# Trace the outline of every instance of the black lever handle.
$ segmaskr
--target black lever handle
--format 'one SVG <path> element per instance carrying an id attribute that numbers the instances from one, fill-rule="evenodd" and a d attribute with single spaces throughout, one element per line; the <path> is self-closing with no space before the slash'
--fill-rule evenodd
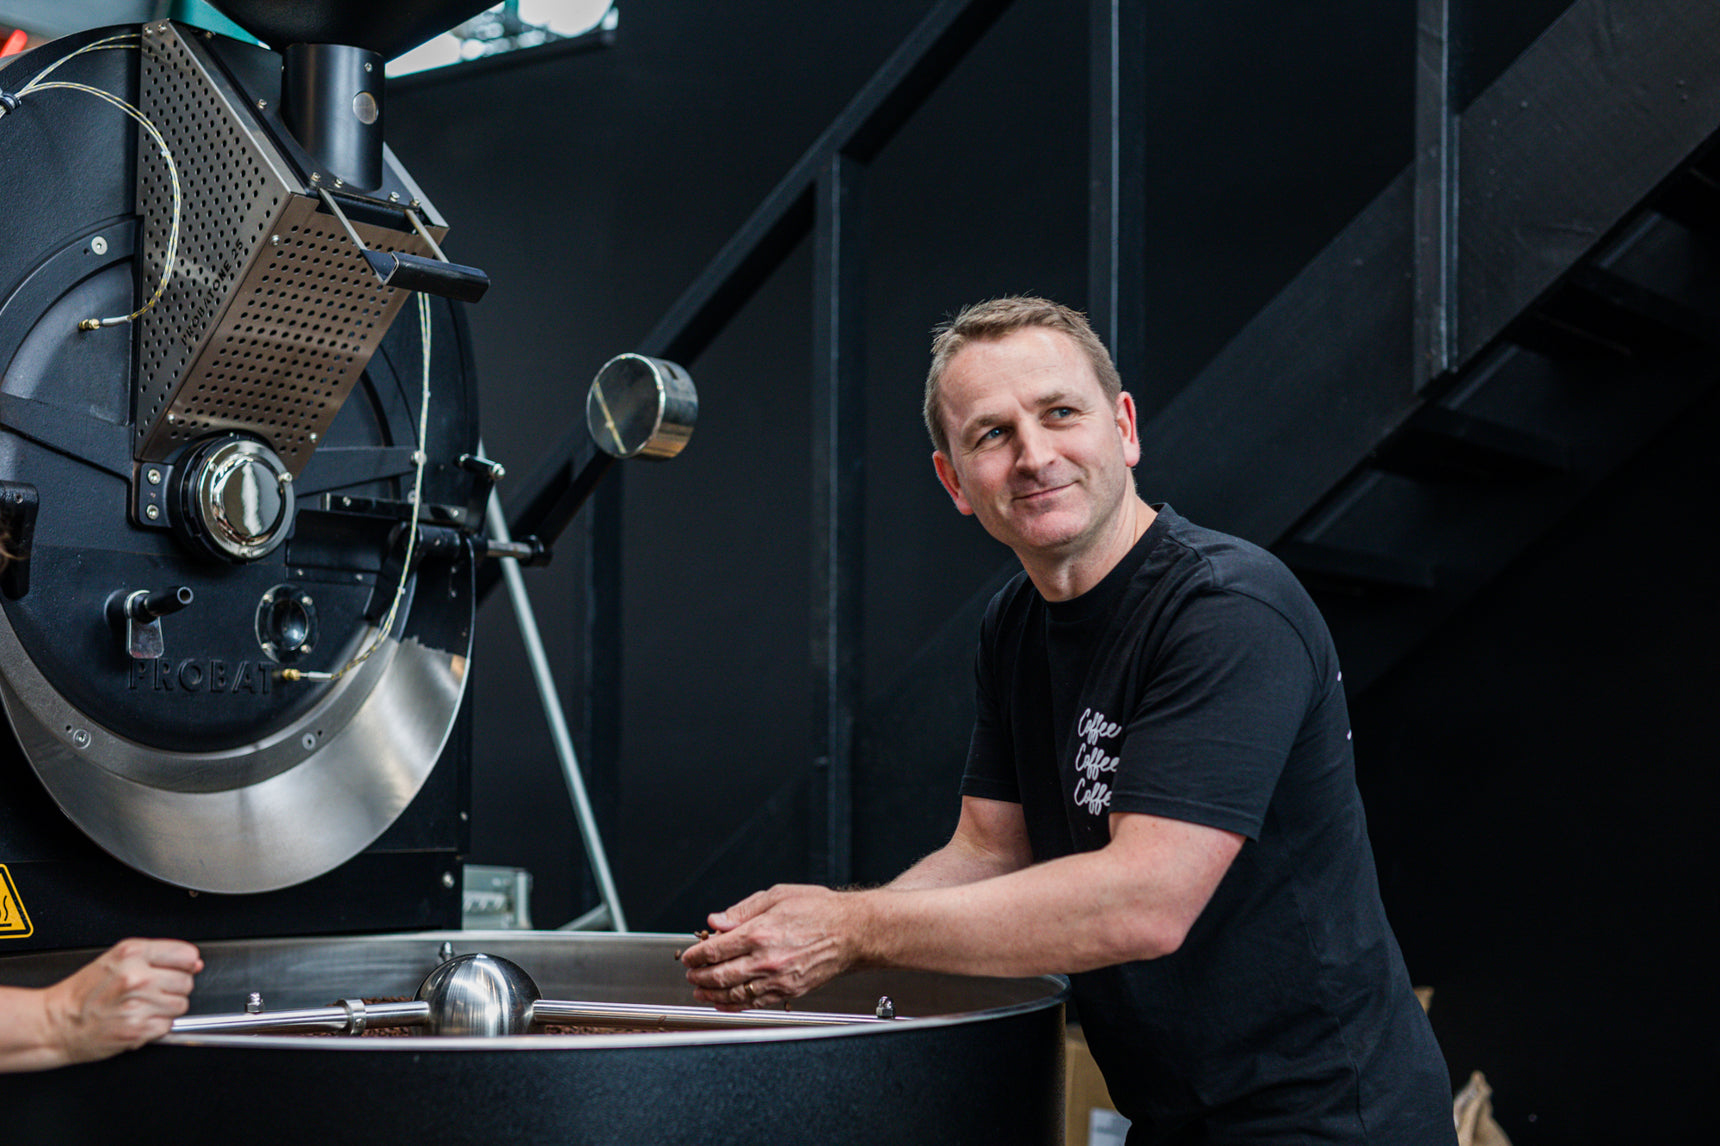
<path id="1" fill-rule="evenodd" d="M 134 620 L 145 622 L 177 612 L 191 604 L 194 598 L 193 590 L 188 586 L 177 586 L 154 591 L 132 593 L 125 598 L 124 609 L 127 616 Z"/>
<path id="2" fill-rule="evenodd" d="M 393 288 L 419 291 L 463 302 L 476 302 L 487 291 L 489 280 L 486 273 L 476 268 L 447 260 L 432 236 L 419 221 L 414 211 L 405 211 L 406 219 L 437 257 L 433 258 L 413 254 L 373 250 L 366 246 L 335 199 L 326 188 L 319 188 L 318 193 L 322 201 L 335 216 L 380 282 Z"/>
<path id="3" fill-rule="evenodd" d="M 394 288 L 418 291 L 462 302 L 476 302 L 484 295 L 490 283 L 487 274 L 478 268 L 407 253 L 385 252 L 365 249 L 362 254 L 380 283 Z"/>

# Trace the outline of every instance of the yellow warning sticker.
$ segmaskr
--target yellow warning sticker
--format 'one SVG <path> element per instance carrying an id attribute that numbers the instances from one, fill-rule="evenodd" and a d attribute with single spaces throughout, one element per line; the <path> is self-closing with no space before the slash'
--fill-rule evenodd
<path id="1" fill-rule="evenodd" d="M 0 864 L 0 940 L 27 937 L 32 934 L 33 928 L 9 872 L 4 864 Z"/>

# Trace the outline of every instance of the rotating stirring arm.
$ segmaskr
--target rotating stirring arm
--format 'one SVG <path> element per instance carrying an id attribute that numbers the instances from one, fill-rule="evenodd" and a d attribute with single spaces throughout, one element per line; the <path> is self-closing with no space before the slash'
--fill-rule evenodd
<path id="1" fill-rule="evenodd" d="M 851 1013 L 750 1010 L 735 1013 L 684 1005 L 651 1005 L 541 999 L 532 1002 L 529 1013 L 531 1024 L 562 1023 L 627 1029 L 692 1030 L 773 1027 L 808 1027 L 892 1022 L 893 1018 Z M 173 1035 L 248 1033 L 253 1034 L 293 1034 L 326 1033 L 358 1035 L 371 1028 L 431 1026 L 432 1008 L 428 1001 L 369 1003 L 350 998 L 335 1006 L 263 1012 L 185 1016 L 172 1022 Z"/>

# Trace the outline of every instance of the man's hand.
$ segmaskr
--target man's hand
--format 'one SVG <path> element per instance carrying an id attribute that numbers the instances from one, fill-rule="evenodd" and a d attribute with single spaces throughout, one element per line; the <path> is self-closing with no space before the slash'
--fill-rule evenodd
<path id="1" fill-rule="evenodd" d="M 176 940 L 133 939 L 122 941 L 72 975 L 46 989 L 44 1001 L 49 1021 L 49 1033 L 63 1063 L 92 1061 L 135 1048 L 170 1031 L 172 1019 L 187 1012 L 194 974 L 204 967 L 196 947 Z"/>
<path id="2" fill-rule="evenodd" d="M 801 996 L 857 964 L 867 917 L 864 892 L 837 892 L 811 885 L 779 885 L 750 896 L 733 907 L 708 917 L 713 936 L 681 953 L 696 999 L 728 1011 L 759 1007 Z"/>

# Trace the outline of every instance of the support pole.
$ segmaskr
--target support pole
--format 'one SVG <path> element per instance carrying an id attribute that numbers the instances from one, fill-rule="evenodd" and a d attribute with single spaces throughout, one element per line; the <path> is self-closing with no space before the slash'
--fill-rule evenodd
<path id="1" fill-rule="evenodd" d="M 1089 318 L 1096 332 L 1109 348 L 1125 384 L 1141 405 L 1155 411 L 1166 397 L 1147 390 L 1145 279 L 1146 253 L 1145 98 L 1145 0 L 1090 0 L 1089 217 Z"/>
<path id="2" fill-rule="evenodd" d="M 1420 393 L 1430 382 L 1456 368 L 1458 160 L 1456 70 L 1453 10 L 1458 0 L 1418 0 L 1415 91 L 1414 238 L 1414 391 Z"/>
<path id="3" fill-rule="evenodd" d="M 854 728 L 859 702 L 859 643 L 863 510 L 864 379 L 863 276 L 859 215 L 864 163 L 837 151 L 820 174 L 815 190 L 816 215 L 814 228 L 813 505 L 811 656 L 814 679 L 814 821 L 810 831 L 809 868 L 830 885 L 852 882 Z"/>
<path id="4" fill-rule="evenodd" d="M 618 933 L 628 930 L 606 855 L 542 642 L 534 612 L 517 561 L 511 558 L 498 558 L 557 756 L 574 808 L 586 853 L 612 928 Z M 493 539 L 503 542 L 511 541 L 499 499 L 492 488 L 485 522 Z M 582 924 L 596 924 L 593 912 L 576 921 Z"/>

